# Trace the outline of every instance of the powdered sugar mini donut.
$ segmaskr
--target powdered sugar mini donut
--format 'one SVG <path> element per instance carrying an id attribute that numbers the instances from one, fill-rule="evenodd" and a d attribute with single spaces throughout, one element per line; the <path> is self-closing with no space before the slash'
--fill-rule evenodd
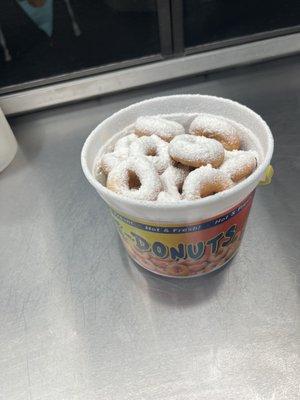
<path id="1" fill-rule="evenodd" d="M 238 182 L 248 177 L 255 169 L 257 165 L 257 153 L 251 150 L 249 151 L 241 151 L 236 150 L 232 151 L 225 151 L 225 156 L 223 164 L 220 166 L 220 170 L 228 174 L 234 182 Z"/>
<path id="2" fill-rule="evenodd" d="M 135 134 L 139 136 L 146 136 L 157 135 L 162 139 L 168 142 L 172 140 L 175 136 L 180 135 L 185 133 L 184 127 L 177 122 L 170 120 L 157 116 L 143 116 L 145 117 L 140 117 L 136 120 L 135 127 Z"/>
<path id="3" fill-rule="evenodd" d="M 181 195 L 182 187 L 185 179 L 189 173 L 189 168 L 182 166 L 176 166 L 170 165 L 161 176 L 161 180 L 164 191 L 168 196 L 162 194 L 160 197 L 160 200 L 164 199 L 166 201 L 171 196 L 175 200 L 181 200 Z"/>
<path id="4" fill-rule="evenodd" d="M 158 195 L 161 190 L 161 184 L 159 176 L 153 164 L 152 164 L 144 157 L 135 157 L 131 156 L 126 160 L 122 161 L 113 168 L 108 175 L 106 187 L 114 192 L 132 199 L 143 200 L 156 200 Z"/>
<path id="5" fill-rule="evenodd" d="M 233 186 L 233 182 L 230 178 L 227 173 L 211 167 L 211 165 L 207 165 L 199 168 L 191 172 L 186 179 L 183 185 L 183 198 L 190 200 L 194 200 L 206 197 L 228 189 Z"/>
<path id="6" fill-rule="evenodd" d="M 230 123 L 230 121 L 222 117 L 209 114 L 201 114 L 193 120 L 190 126 L 189 132 L 193 135 L 203 136 L 215 139 L 222 143 L 222 144 L 226 150 L 238 150 L 240 147 L 240 140 L 239 133 L 235 125 Z"/>
<path id="7" fill-rule="evenodd" d="M 194 167 L 198 167 L 210 164 L 214 167 L 219 167 L 222 163 L 224 159 L 224 149 L 221 143 L 216 140 L 200 136 L 195 136 L 186 134 L 175 137 L 171 142 L 169 148 L 169 153 L 173 160 L 177 161 L 184 165 Z"/>
<path id="8" fill-rule="evenodd" d="M 114 167 L 116 164 L 124 158 L 119 156 L 114 152 L 110 152 L 112 153 L 107 153 L 102 156 L 100 160 L 96 164 L 95 170 L 101 170 L 106 174 L 108 174 Z"/>
<path id="9" fill-rule="evenodd" d="M 129 153 L 129 151 L 131 144 L 137 140 L 138 138 L 139 137 L 134 134 L 130 134 L 119 139 L 115 144 L 114 148 L 114 152 L 116 152 L 121 155 L 122 154 L 123 154 L 127 157 Z"/>
<path id="10" fill-rule="evenodd" d="M 142 155 L 146 156 L 148 160 L 152 162 L 159 174 L 163 173 L 168 167 L 171 163 L 171 159 L 168 150 L 169 144 L 156 135 L 150 136 L 144 136 L 137 139 L 131 144 L 130 149 L 130 154 L 137 156 Z"/>
<path id="11" fill-rule="evenodd" d="M 114 147 L 114 151 L 106 153 L 98 160 L 95 166 L 95 176 L 99 175 L 102 170 L 106 175 L 112 170 L 117 163 L 125 159 L 129 156 L 130 151 L 130 147 L 133 142 L 139 138 L 135 134 L 131 134 L 121 138 L 116 142 Z"/>

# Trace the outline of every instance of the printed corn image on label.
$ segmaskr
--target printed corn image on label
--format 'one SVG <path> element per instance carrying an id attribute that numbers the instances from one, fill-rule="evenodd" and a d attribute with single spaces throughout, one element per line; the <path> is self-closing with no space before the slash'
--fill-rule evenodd
<path id="1" fill-rule="evenodd" d="M 246 199 L 228 211 L 214 218 L 189 224 L 183 224 L 157 223 L 133 218 L 111 209 L 112 214 L 117 225 L 118 231 L 126 249 L 132 258 L 141 266 L 158 274 L 168 276 L 192 276 L 204 274 L 219 268 L 234 256 L 240 244 L 254 195 L 253 191 Z"/>

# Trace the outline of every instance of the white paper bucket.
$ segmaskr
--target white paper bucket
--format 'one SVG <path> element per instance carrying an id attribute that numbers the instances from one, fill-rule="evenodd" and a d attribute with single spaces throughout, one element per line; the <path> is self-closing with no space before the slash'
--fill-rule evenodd
<path id="1" fill-rule="evenodd" d="M 195 276 L 210 272 L 220 267 L 233 257 L 239 247 L 256 188 L 270 163 L 273 151 L 273 139 L 270 129 L 260 116 L 248 108 L 230 100 L 211 96 L 197 95 L 178 95 L 155 98 L 138 103 L 121 110 L 99 124 L 87 139 L 83 147 L 81 158 L 83 171 L 88 180 L 110 207 L 123 243 L 130 256 L 143 267 L 161 275 L 172 276 Z M 203 199 L 192 201 L 185 200 L 175 203 L 142 202 L 122 197 L 112 192 L 95 179 L 93 172 L 94 162 L 98 152 L 112 136 L 134 123 L 139 116 L 146 115 L 194 114 L 203 112 L 223 116 L 243 125 L 254 133 L 260 152 L 260 164 L 253 174 L 233 188 Z"/>
<path id="2" fill-rule="evenodd" d="M 4 114 L 0 107 L 0 172 L 6 168 L 11 162 L 14 158 L 16 154 L 17 150 L 17 142 L 13 133 L 6 119 Z"/>

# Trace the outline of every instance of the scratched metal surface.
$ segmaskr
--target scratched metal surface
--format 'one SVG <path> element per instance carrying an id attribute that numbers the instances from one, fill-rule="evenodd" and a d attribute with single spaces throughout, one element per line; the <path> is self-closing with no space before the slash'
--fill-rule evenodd
<path id="1" fill-rule="evenodd" d="M 261 65 L 167 84 L 13 119 L 11 122 L 20 146 L 16 159 L 10 167 L 0 175 L 0 314 L 0 399 L 11 400 L 142 400 L 200 400 L 269 400 L 300 399 L 300 272 L 299 267 L 300 143 L 299 122 L 300 100 L 300 57 Z M 120 243 L 105 205 L 85 180 L 80 167 L 80 151 L 85 138 L 98 122 L 123 106 L 154 95 L 199 92 L 232 98 L 252 107 L 268 121 L 275 135 L 276 150 L 273 162 L 276 173 L 271 186 L 258 188 L 241 251 L 231 264 L 217 273 L 201 278 L 186 280 L 163 279 L 141 270 L 128 260 Z"/>

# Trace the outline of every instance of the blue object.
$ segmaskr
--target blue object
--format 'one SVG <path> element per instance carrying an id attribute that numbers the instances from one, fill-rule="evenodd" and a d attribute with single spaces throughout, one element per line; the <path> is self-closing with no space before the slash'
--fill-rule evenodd
<path id="1" fill-rule="evenodd" d="M 26 0 L 17 0 L 18 3 L 23 10 L 38 27 L 40 29 L 46 33 L 51 38 L 53 31 L 53 0 L 46 0 L 44 5 L 40 7 L 34 7 L 29 4 Z"/>

